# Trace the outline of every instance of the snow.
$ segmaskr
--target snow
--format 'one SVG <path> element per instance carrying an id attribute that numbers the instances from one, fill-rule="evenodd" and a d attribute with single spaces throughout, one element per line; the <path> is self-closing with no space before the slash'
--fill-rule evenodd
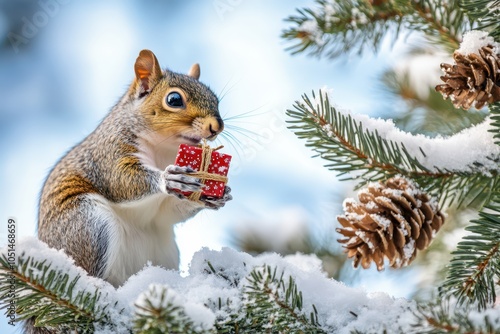
<path id="1" fill-rule="evenodd" d="M 483 323 L 484 319 L 488 319 L 489 324 L 490 323 L 494 325 L 492 326 L 496 328 L 500 327 L 500 314 L 498 306 L 497 308 L 488 309 L 484 311 L 480 312 L 475 310 L 471 311 L 468 315 L 468 319 L 474 323 L 478 324 Z"/>
<path id="2" fill-rule="evenodd" d="M 355 199 L 351 198 L 345 198 L 342 204 L 344 212 L 345 211 L 347 211 L 350 206 L 357 205 L 357 203 Z"/>
<path id="3" fill-rule="evenodd" d="M 140 312 L 144 312 L 143 309 L 150 306 L 147 304 L 151 304 L 151 307 L 156 309 L 165 308 L 170 304 L 179 304 L 178 300 L 179 298 L 178 294 L 177 294 L 170 289 L 165 289 L 163 285 L 157 284 L 151 284 L 148 290 L 140 295 L 137 299 L 135 303 L 140 309 Z"/>
<path id="4" fill-rule="evenodd" d="M 335 109 L 345 116 L 350 116 L 355 121 L 361 123 L 365 131 L 377 132 L 382 138 L 405 146 L 410 156 L 415 157 L 426 168 L 433 172 L 445 170 L 457 172 L 466 172 L 479 171 L 487 175 L 492 171 L 499 171 L 500 167 L 494 160 L 500 156 L 500 146 L 495 144 L 493 133 L 489 131 L 491 127 L 491 120 L 488 116 L 483 122 L 448 137 L 438 136 L 432 138 L 421 134 L 414 135 L 397 128 L 393 121 L 379 118 L 373 118 L 363 114 L 355 114 L 348 110 Z M 334 101 L 329 90 L 322 88 L 319 95 L 312 101 L 313 105 L 320 105 L 320 95 L 327 95 L 330 102 Z M 328 135 L 333 135 L 333 131 L 326 131 Z"/>
<path id="5" fill-rule="evenodd" d="M 332 1 L 331 2 L 327 2 L 320 7 L 314 9 L 314 13 L 316 17 L 322 17 L 325 23 L 325 29 L 327 30 L 331 29 L 331 26 L 339 21 L 339 18 L 336 16 L 338 12 L 338 5 L 336 2 Z M 318 33 L 323 33 L 319 30 L 318 28 Z"/>
<path id="6" fill-rule="evenodd" d="M 28 255 L 47 260 L 53 267 L 66 273 L 71 277 L 81 276 L 74 289 L 92 291 L 97 288 L 106 293 L 99 303 L 107 304 L 118 303 L 121 313 L 116 312 L 111 318 L 113 322 L 129 324 L 135 310 L 135 305 L 144 305 L 147 298 L 159 306 L 163 302 L 158 298 L 159 292 L 166 290 L 166 298 L 163 303 L 169 302 L 182 307 L 185 313 L 202 329 L 212 329 L 215 319 L 227 319 L 230 313 L 239 309 L 242 305 L 241 290 L 248 282 L 245 278 L 253 269 L 267 265 L 284 272 L 284 278 L 293 277 L 303 295 L 303 311 L 306 315 L 313 311 L 312 304 L 317 308 L 320 324 L 330 332 L 345 333 L 355 330 L 364 332 L 376 328 L 383 324 L 389 328 L 397 326 L 397 319 L 402 317 L 402 311 L 413 309 L 415 303 L 402 299 L 395 299 L 385 294 L 369 295 L 362 290 L 350 288 L 341 283 L 326 277 L 325 273 L 321 271 L 321 262 L 316 256 L 299 254 L 282 257 L 276 254 L 267 254 L 256 257 L 227 248 L 220 251 L 203 249 L 195 254 L 187 277 L 183 277 L 177 272 L 148 265 L 141 271 L 129 279 L 122 287 L 115 289 L 109 284 L 97 278 L 90 277 L 81 269 L 74 266 L 73 261 L 62 252 L 50 249 L 44 243 L 30 237 L 19 242 L 18 249 Z M 112 333 L 110 328 L 97 328 L 97 333 Z M 224 275 L 212 274 L 207 262 L 210 262 L 215 270 Z M 218 305 L 219 297 L 224 305 L 219 309 Z M 412 316 L 409 311 L 405 316 Z"/>
<path id="7" fill-rule="evenodd" d="M 242 292 L 249 283 L 246 279 L 253 269 L 262 270 L 267 265 L 283 274 L 285 282 L 292 276 L 303 296 L 303 312 L 307 315 L 311 313 L 314 305 L 318 313 L 319 324 L 327 333 L 378 332 L 409 332 L 416 320 L 413 313 L 416 309 L 416 303 L 402 298 L 394 298 L 385 293 L 367 293 L 363 290 L 349 287 L 340 282 L 328 278 L 321 268 L 322 261 L 314 255 L 295 254 L 283 257 L 274 253 L 260 255 L 256 257 L 228 248 L 216 251 L 205 248 L 196 253 L 191 263 L 188 277 L 182 277 L 178 272 L 148 265 L 117 289 L 101 279 L 89 276 L 81 269 L 74 266 L 73 261 L 61 251 L 51 249 L 44 243 L 32 237 L 28 237 L 19 241 L 17 251 L 24 256 L 32 256 L 39 260 L 47 260 L 51 267 L 68 274 L 70 278 L 80 277 L 74 291 L 94 291 L 97 287 L 101 292 L 100 306 L 117 305 L 106 309 L 111 313 L 110 319 L 117 327 L 96 327 L 96 333 L 104 334 L 120 332 L 128 332 L 126 326 L 130 326 L 136 313 L 144 312 L 136 307 L 147 305 L 146 301 L 150 302 L 156 307 L 164 306 L 168 303 L 179 307 L 179 312 L 184 312 L 194 324 L 197 331 L 213 331 L 215 322 L 229 319 L 229 315 L 241 309 L 248 300 L 242 297 Z M 483 318 L 487 316 L 496 327 L 500 327 L 500 314 L 497 309 L 489 309 L 482 312 L 472 311 L 468 316 L 471 321 L 481 325 Z M 405 246 L 405 258 L 409 258 L 414 249 L 414 241 Z M 163 292 L 165 298 L 160 298 Z"/>
<path id="8" fill-rule="evenodd" d="M 43 242 L 33 237 L 27 237 L 19 240 L 16 246 L 16 254 L 26 259 L 30 257 L 40 262 L 47 259 L 47 263 L 51 263 L 51 268 L 57 271 L 68 275 L 68 282 L 72 282 L 75 278 L 80 277 L 74 285 L 73 296 L 75 296 L 79 293 L 93 293 L 98 289 L 102 295 L 97 303 L 96 309 L 107 309 L 107 313 L 111 318 L 116 320 L 116 325 L 115 330 L 122 332 L 124 322 L 120 321 L 125 319 L 120 315 L 120 311 L 124 306 L 116 296 L 115 288 L 109 283 L 101 279 L 90 276 L 81 268 L 74 265 L 74 261 L 61 250 L 57 250 L 50 248 Z M 44 271 L 33 268 L 32 278 L 41 278 Z M 3 248 L 1 253 L 5 253 L 7 248 Z M 109 305 L 116 305 L 114 308 L 109 308 Z M 18 261 L 17 266 L 21 269 L 21 265 Z"/>
<path id="9" fill-rule="evenodd" d="M 147 290 L 139 295 L 135 303 L 138 307 L 138 313 L 148 314 L 143 310 L 148 307 L 149 302 L 154 309 L 160 309 L 165 308 L 169 305 L 172 305 L 180 307 L 176 312 L 180 313 L 182 309 L 191 320 L 194 320 L 194 325 L 197 330 L 211 330 L 215 321 L 215 315 L 207 308 L 203 304 L 190 302 L 186 298 L 164 284 L 151 284 Z"/>
<path id="10" fill-rule="evenodd" d="M 383 227 L 383 230 L 386 230 L 389 226 L 391 223 L 391 221 L 385 217 L 378 214 L 371 214 L 370 217 L 374 220 L 376 221 L 379 226 Z"/>
<path id="11" fill-rule="evenodd" d="M 408 231 L 405 225 L 405 224 L 409 224 L 405 221 L 401 221 L 400 225 L 400 229 L 402 232 L 404 236 L 408 236 Z M 410 238 L 410 243 L 415 240 Z M 415 211 L 418 215 L 418 211 L 417 213 L 414 209 L 414 213 Z M 405 245 L 408 246 L 408 245 L 409 244 Z"/>
<path id="12" fill-rule="evenodd" d="M 408 260 L 411 258 L 415 251 L 415 241 L 414 239 L 410 239 L 410 241 L 403 247 L 404 257 L 407 261 Z M 406 229 L 403 229 L 403 231 L 405 231 L 407 233 Z"/>
<path id="13" fill-rule="evenodd" d="M 332 125 L 327 123 L 328 124 L 323 125 L 322 127 L 323 131 L 325 131 L 329 137 L 332 137 L 334 135 L 333 130 L 333 129 Z"/>
<path id="14" fill-rule="evenodd" d="M 308 19 L 310 20 L 306 20 L 298 27 L 298 31 L 302 31 L 307 33 L 310 40 L 314 41 L 318 46 L 322 46 L 325 42 L 322 38 L 323 35 L 321 31 L 318 26 L 317 21 L 314 19 Z"/>
<path id="15" fill-rule="evenodd" d="M 478 50 L 483 47 L 488 45 L 492 45 L 496 49 L 498 48 L 499 44 L 495 42 L 493 37 L 489 36 L 488 32 L 482 31 L 473 30 L 465 33 L 463 37 L 463 41 L 461 42 L 460 47 L 457 51 L 463 55 L 467 55 L 473 53 L 478 54 Z"/>
<path id="16" fill-rule="evenodd" d="M 354 27 L 358 24 L 365 25 L 370 22 L 369 21 L 369 20 L 365 13 L 361 12 L 358 8 L 354 7 L 351 12 L 354 19 L 351 23 Z"/>
<path id="17" fill-rule="evenodd" d="M 16 252 L 25 259 L 31 257 L 40 261 L 44 259 L 50 259 L 52 268 L 64 273 L 68 275 L 68 282 L 79 276 L 86 276 L 87 274 L 84 270 L 79 267 L 76 267 L 72 258 L 68 257 L 62 250 L 56 250 L 48 247 L 44 242 L 32 237 L 27 237 L 18 241 Z M 100 279 L 93 277 L 88 277 L 88 281 L 96 288 L 105 293 L 111 293 L 114 289 L 112 285 Z M 75 291 L 83 291 L 88 286 L 80 281 L 75 284 Z M 37 270 L 33 268 L 33 277 L 39 277 L 43 274 L 43 270 Z M 20 267 L 21 263 L 17 263 L 18 267 Z"/>
<path id="18" fill-rule="evenodd" d="M 488 3 L 487 7 L 490 13 L 495 13 L 497 17 L 498 15 L 499 17 L 500 7 L 500 1 L 496 0 L 493 0 Z"/>

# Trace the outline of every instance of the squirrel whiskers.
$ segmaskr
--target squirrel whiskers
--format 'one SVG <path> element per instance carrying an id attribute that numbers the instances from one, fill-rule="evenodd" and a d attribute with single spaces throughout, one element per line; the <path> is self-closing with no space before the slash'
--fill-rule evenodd
<path id="1" fill-rule="evenodd" d="M 190 201 L 181 192 L 200 192 L 203 186 L 200 180 L 190 175 L 192 168 L 173 166 L 179 144 L 198 144 L 202 139 L 213 140 L 225 129 L 219 113 L 219 99 L 210 89 L 199 81 L 200 69 L 198 64 L 193 65 L 187 75 L 161 69 L 155 55 L 150 50 L 141 50 L 134 66 L 135 77 L 127 91 L 94 131 L 67 153 L 55 166 L 49 174 L 41 191 L 38 220 L 38 237 L 52 247 L 64 250 L 76 263 L 90 274 L 104 279 L 116 286 L 123 284 L 129 277 L 142 269 L 147 262 L 173 269 L 178 269 L 179 253 L 175 240 L 174 225 L 194 216 L 204 208 L 217 209 L 223 207 L 231 199 L 230 188 L 226 187 L 222 198 L 202 196 L 198 202 Z M 27 333 L 51 333 L 45 329 L 35 329 L 31 320 L 26 327 Z"/>
<path id="2" fill-rule="evenodd" d="M 67 153 L 55 166 L 49 174 L 41 192 L 38 219 L 38 237 L 52 247 L 63 250 L 81 267 L 91 275 L 103 278 L 115 286 L 119 286 L 149 262 L 171 269 L 177 269 L 179 264 L 179 253 L 175 240 L 174 225 L 194 216 L 204 208 L 219 209 L 232 199 L 229 186 L 225 188 L 223 197 L 217 198 L 202 195 L 197 203 L 185 197 L 181 192 L 199 192 L 203 186 L 202 182 L 191 174 L 192 168 L 175 166 L 174 161 L 180 144 L 196 144 L 205 139 L 214 140 L 225 128 L 219 113 L 219 100 L 211 90 L 199 81 L 200 69 L 198 64 L 193 65 L 187 75 L 161 69 L 155 55 L 150 50 L 141 50 L 134 66 L 135 78 L 124 95 L 94 131 Z M 32 318 L 25 324 L 26 333 L 51 333 L 50 329 L 35 328 Z"/>

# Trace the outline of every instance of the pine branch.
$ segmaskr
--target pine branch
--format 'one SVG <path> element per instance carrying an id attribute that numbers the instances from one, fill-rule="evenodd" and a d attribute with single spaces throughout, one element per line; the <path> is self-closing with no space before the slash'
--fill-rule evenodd
<path id="1" fill-rule="evenodd" d="M 490 36 L 491 36 L 496 40 L 500 40 L 500 0 L 460 0 L 460 5 L 462 9 L 466 12 L 468 16 L 477 20 L 478 24 L 477 30 L 483 30 L 488 31 Z"/>
<path id="2" fill-rule="evenodd" d="M 99 306 L 98 302 L 102 295 L 96 287 L 94 292 L 79 290 L 75 296 L 74 288 L 81 276 L 70 279 L 68 274 L 51 269 L 51 265 L 47 264 L 45 260 L 39 261 L 31 257 L 19 256 L 17 266 L 11 268 L 6 256 L 2 254 L 0 258 L 0 305 L 4 308 L 8 307 L 10 290 L 10 285 L 5 283 L 14 277 L 16 286 L 16 311 L 22 320 L 35 317 L 35 326 L 56 328 L 60 330 L 67 329 L 75 329 L 87 332 L 93 332 L 94 323 L 108 322 L 106 307 Z"/>
<path id="3" fill-rule="evenodd" d="M 471 316 L 471 309 L 456 304 L 448 299 L 444 299 L 436 302 L 419 305 L 415 313 L 417 323 L 413 325 L 415 328 L 415 333 L 423 334 L 446 333 L 474 333 L 479 334 L 496 333 L 498 329 L 495 323 L 497 320 L 487 316 L 487 313 L 474 315 L 472 321 Z"/>
<path id="4" fill-rule="evenodd" d="M 219 267 L 215 268 L 213 264 L 209 261 L 207 261 L 207 265 L 208 267 L 205 271 L 205 273 L 209 274 L 213 274 L 223 279 L 228 282 L 229 285 L 233 287 L 237 287 L 240 283 L 241 277 L 240 277 L 226 273 L 226 269 L 222 267 Z"/>
<path id="5" fill-rule="evenodd" d="M 494 142 L 499 145 L 500 145 L 500 140 L 498 140 L 498 138 L 500 138 L 500 102 L 497 102 L 490 105 L 489 106 L 490 117 L 492 121 L 491 126 L 492 124 L 492 127 L 491 132 L 494 133 L 494 138 L 496 138 L 497 140 Z"/>
<path id="6" fill-rule="evenodd" d="M 448 275 L 441 291 L 445 294 L 451 293 L 458 298 L 459 303 L 476 303 L 481 310 L 494 303 L 496 296 L 495 289 L 496 285 L 495 281 L 500 278 L 500 196 L 497 194 L 491 203 L 486 206 L 479 214 L 479 219 L 472 221 L 470 226 L 465 229 L 473 234 L 465 236 L 458 246 L 456 251 L 452 253 L 454 256 L 450 263 Z"/>
<path id="7" fill-rule="evenodd" d="M 384 37 L 390 29 L 394 27 L 399 31 L 401 19 L 407 13 L 403 13 L 390 2 L 386 2 L 379 6 L 373 6 L 366 0 L 331 1 L 327 0 L 316 0 L 318 7 L 314 9 L 297 9 L 299 15 L 288 17 L 285 21 L 292 23 L 292 27 L 283 32 L 281 37 L 297 43 L 286 49 L 295 54 L 308 51 L 310 55 L 320 56 L 325 54 L 328 58 L 334 58 L 349 52 L 360 54 L 367 49 L 377 50 L 381 44 Z"/>
<path id="8" fill-rule="evenodd" d="M 478 205 L 489 201 L 493 189 L 499 185 L 500 177 L 494 169 L 485 174 L 480 163 L 470 167 L 471 171 L 454 171 L 426 168 L 415 156 L 411 155 L 403 144 L 384 139 L 377 131 L 372 131 L 364 128 L 362 123 L 353 119 L 350 115 L 343 114 L 330 105 L 328 98 L 321 93 L 317 100 L 314 91 L 312 95 L 316 105 L 305 94 L 302 102 L 296 102 L 293 110 L 287 110 L 287 114 L 291 119 L 289 128 L 293 130 L 298 137 L 306 140 L 306 146 L 312 148 L 319 156 L 328 161 L 325 167 L 338 172 L 338 176 L 344 176 L 343 180 L 352 179 L 359 181 L 358 188 L 371 181 L 378 181 L 399 175 L 403 175 L 416 181 L 424 191 L 438 198 L 442 205 L 455 203 L 459 206 Z M 426 157 L 425 153 L 420 149 L 421 156 Z"/>
<path id="9" fill-rule="evenodd" d="M 347 53 L 355 53 L 360 54 L 368 50 L 377 51 L 386 35 L 394 30 L 394 42 L 400 33 L 409 34 L 416 31 L 422 32 L 432 43 L 439 43 L 451 52 L 458 48 L 461 38 L 461 32 L 472 29 L 474 23 L 465 16 L 458 4 L 458 0 L 451 0 L 444 2 L 437 0 L 406 0 L 384 1 L 352 0 L 316 0 L 316 9 L 309 9 L 305 8 L 297 10 L 298 15 L 288 17 L 285 21 L 290 22 L 292 26 L 283 32 L 282 38 L 296 42 L 287 49 L 293 54 L 307 51 L 311 55 L 320 56 L 324 55 L 330 58 L 334 58 Z"/>
<path id="10" fill-rule="evenodd" d="M 493 199 L 479 214 L 479 219 L 472 221 L 470 225 L 465 229 L 472 233 L 464 237 L 462 241 L 459 243 L 456 251 L 452 253 L 454 257 L 450 263 L 448 276 L 442 287 L 442 294 L 452 294 L 457 297 L 460 304 L 476 303 L 480 309 L 484 309 L 495 301 L 496 295 L 495 291 L 496 283 L 500 277 L 500 194 L 496 193 Z"/>
<path id="11" fill-rule="evenodd" d="M 458 0 L 443 1 L 439 0 L 396 0 L 399 6 L 406 8 L 409 13 L 405 18 L 405 22 L 410 30 L 423 32 L 430 41 L 445 47 L 451 52 L 458 48 L 461 41 L 461 34 L 465 31 L 472 29 L 473 23 L 467 19 L 458 4 Z"/>
<path id="12" fill-rule="evenodd" d="M 284 273 L 278 274 L 276 268 L 272 269 L 268 264 L 261 267 L 254 268 L 247 278 L 249 285 L 245 286 L 243 293 L 244 302 L 243 309 L 232 316 L 230 320 L 216 325 L 219 333 L 262 333 L 266 332 L 279 333 L 325 333 L 321 328 L 318 322 L 318 318 L 316 308 L 312 305 L 313 310 L 308 317 L 303 313 L 303 305 L 302 292 L 298 290 L 297 285 L 291 275 L 288 280 L 284 280 Z"/>
<path id="13" fill-rule="evenodd" d="M 376 133 L 364 129 L 362 124 L 352 119 L 350 115 L 345 115 L 339 112 L 331 105 L 327 97 L 320 92 L 318 105 L 314 105 L 307 95 L 302 96 L 304 103 L 296 102 L 294 106 L 295 110 L 287 110 L 287 115 L 291 117 L 289 128 L 293 130 L 299 138 L 308 140 L 306 146 L 311 147 L 323 158 L 329 161 L 328 168 L 337 171 L 342 175 L 359 171 L 364 175 L 369 175 L 373 179 L 382 179 L 389 175 L 401 174 L 407 171 L 413 171 L 425 174 L 430 172 L 415 159 L 399 144 L 385 140 Z M 312 92 L 313 100 L 317 96 Z"/>
<path id="14" fill-rule="evenodd" d="M 21 261 L 15 273 L 27 273 L 25 277 L 47 277 L 54 273 L 53 280 L 59 282 L 59 289 L 40 279 L 36 281 L 44 292 L 44 302 L 53 303 L 50 312 L 64 311 L 60 316 L 65 317 L 65 312 L 80 311 L 79 316 L 92 318 L 96 327 L 95 331 L 101 333 L 131 333 L 132 329 L 127 326 L 113 326 L 124 321 L 134 321 L 136 333 L 197 333 L 201 334 L 232 333 L 332 333 L 340 332 L 373 333 L 409 333 L 409 320 L 416 304 L 401 299 L 395 300 L 382 296 L 368 296 L 327 279 L 321 273 L 307 270 L 310 275 L 299 275 L 309 287 L 307 292 L 313 292 L 311 285 L 316 284 L 338 302 L 354 294 L 348 304 L 324 301 L 319 295 L 309 296 L 322 305 L 323 310 L 320 314 L 313 304 L 305 305 L 299 286 L 293 277 L 285 278 L 285 272 L 293 268 L 292 272 L 305 272 L 284 260 L 274 268 L 246 255 L 231 260 L 241 261 L 241 266 L 224 267 L 219 264 L 210 264 L 208 270 L 200 267 L 190 274 L 194 277 L 183 283 L 176 281 L 178 292 L 161 285 L 153 285 L 137 299 L 134 320 L 128 309 L 120 315 L 112 313 L 113 303 L 108 307 L 102 317 L 90 309 L 78 306 L 71 297 L 68 287 L 73 281 L 51 267 L 64 268 L 72 278 L 79 270 L 64 256 L 42 244 L 31 241 L 22 245 L 29 255 L 46 251 L 40 257 L 47 261 L 54 260 L 50 265 L 40 264 L 44 261 L 36 261 L 37 255 Z M 466 314 L 443 312 L 429 305 L 422 323 L 416 324 L 416 332 L 423 333 L 431 323 L 438 329 L 446 328 L 442 324 L 449 320 L 453 333 L 458 328 L 455 324 L 465 318 Z M 95 304 L 103 305 L 115 289 L 105 291 L 105 282 L 82 274 L 77 278 L 72 289 L 73 295 L 89 283 L 100 287 L 96 294 L 82 292 L 90 299 L 97 295 Z M 498 330 L 499 317 L 488 311 L 468 314 L 476 330 L 486 328 L 491 323 L 491 330 Z M 228 301 L 224 307 L 221 300 L 215 304 L 209 299 L 203 304 L 210 309 L 205 309 L 196 295 L 194 304 L 187 296 L 192 296 L 201 288 L 208 290 L 213 288 L 226 294 Z M 77 324 L 57 325 L 57 332 L 75 331 L 82 332 L 94 332 L 93 326 L 84 327 L 76 318 Z M 136 279 L 129 282 L 132 286 L 124 287 L 122 298 L 130 298 L 142 283 Z M 3 254 L 0 263 L 2 279 L 11 274 L 9 263 Z M 30 294 L 34 280 L 27 279 L 29 290 L 17 290 L 19 299 Z M 217 258 L 224 259 L 223 263 L 227 263 L 227 253 L 212 258 L 204 257 L 206 263 L 216 263 Z M 1 300 L 5 304 L 4 298 L 9 285 L 2 281 L 0 285 Z M 171 273 L 164 276 L 156 268 L 154 272 L 162 280 L 167 277 L 173 278 Z M 248 259 L 252 264 L 253 270 L 246 269 Z M 28 316 L 43 315 L 41 310 Z M 378 317 L 380 321 L 373 322 L 374 317 Z M 60 301 L 59 306 L 53 301 Z M 278 270 L 283 265 L 283 271 Z M 215 296 L 207 291 L 209 296 Z"/>
<path id="15" fill-rule="evenodd" d="M 175 294 L 166 287 L 159 285 L 152 285 L 148 291 L 143 293 L 136 304 L 136 312 L 134 322 L 134 333 L 141 334 L 183 333 L 190 334 L 207 333 L 207 331 L 197 330 L 191 318 L 187 316 L 184 308 L 175 302 Z"/>

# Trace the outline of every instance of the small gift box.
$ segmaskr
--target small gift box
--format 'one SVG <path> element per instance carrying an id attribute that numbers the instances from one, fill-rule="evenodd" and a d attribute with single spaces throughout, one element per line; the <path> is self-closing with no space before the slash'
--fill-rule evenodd
<path id="1" fill-rule="evenodd" d="M 175 165 L 180 166 L 187 166 L 198 172 L 193 173 L 192 175 L 200 178 L 205 185 L 201 193 L 206 196 L 221 197 L 224 195 L 225 184 L 227 183 L 227 176 L 230 162 L 232 157 L 229 155 L 217 152 L 216 149 L 212 149 L 208 145 L 204 144 L 200 147 L 181 144 L 175 161 Z M 181 192 L 187 196 L 191 195 L 190 199 L 198 200 L 200 193 L 194 193 L 198 194 L 197 198 L 191 198 L 194 194 L 188 192 Z"/>

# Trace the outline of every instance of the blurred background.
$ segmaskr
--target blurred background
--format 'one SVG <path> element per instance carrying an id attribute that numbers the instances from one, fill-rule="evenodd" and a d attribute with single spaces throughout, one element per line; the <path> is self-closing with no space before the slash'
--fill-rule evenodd
<path id="1" fill-rule="evenodd" d="M 176 234 L 181 253 L 181 271 L 186 272 L 193 253 L 203 247 L 217 249 L 228 246 L 254 254 L 270 251 L 288 254 L 298 252 L 316 254 L 321 258 L 329 275 L 351 286 L 360 286 L 369 291 L 383 291 L 397 297 L 424 296 L 428 291 L 424 288 L 441 275 L 449 253 L 463 233 L 460 218 L 448 225 L 449 233 L 435 241 L 428 256 L 422 256 L 412 267 L 397 271 L 354 270 L 336 242 L 336 215 L 341 213 L 343 198 L 355 196 L 350 183 L 337 181 L 334 173 L 325 169 L 320 158 L 311 158 L 312 152 L 287 129 L 285 112 L 301 95 L 326 86 L 331 90 L 335 104 L 341 108 L 378 117 L 391 118 L 408 131 L 433 135 L 437 132 L 448 134 L 483 119 L 485 114 L 473 113 L 465 123 L 457 120 L 456 114 L 436 111 L 449 109 L 431 88 L 439 81 L 439 65 L 447 55 L 425 47 L 417 36 L 402 40 L 386 40 L 378 54 L 340 56 L 335 60 L 291 54 L 286 49 L 291 44 L 280 36 L 291 24 L 284 20 L 302 6 L 314 7 L 314 1 L 215 0 L 205 1 L 122 1 L 19 0 L 0 2 L 0 185 L 0 246 L 6 245 L 6 224 L 9 217 L 16 218 L 18 238 L 36 234 L 37 205 L 40 189 L 49 170 L 64 153 L 91 132 L 125 91 L 134 75 L 133 64 L 140 50 L 146 48 L 154 51 L 162 67 L 185 73 L 195 61 L 201 64 L 201 81 L 209 85 L 222 99 L 220 107 L 230 139 L 219 138 L 225 152 L 234 156 L 229 176 L 234 200 L 218 212 L 206 211 L 177 227 Z M 16 332 L 1 317 L 0 333 Z M 467 213 L 450 215 L 467 219 Z"/>

